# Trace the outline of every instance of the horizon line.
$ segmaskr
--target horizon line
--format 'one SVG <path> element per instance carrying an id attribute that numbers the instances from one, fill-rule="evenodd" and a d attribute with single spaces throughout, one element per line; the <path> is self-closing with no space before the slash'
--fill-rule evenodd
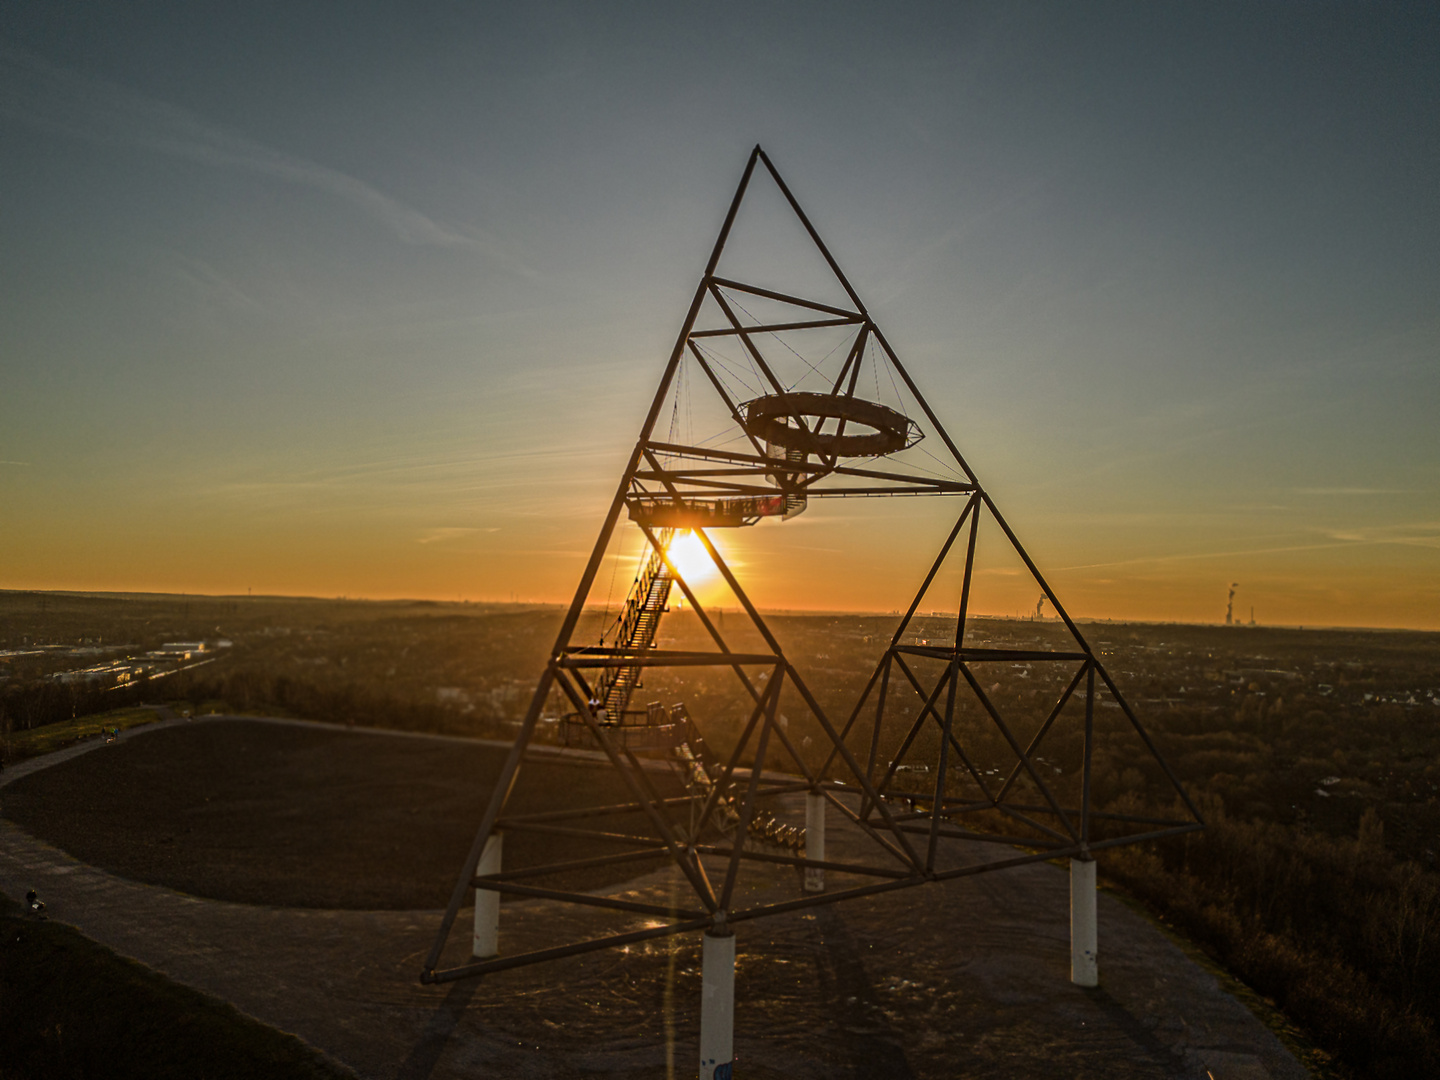
<path id="1" fill-rule="evenodd" d="M 532 608 L 565 608 L 565 602 L 556 600 L 445 600 L 421 597 L 374 598 L 359 596 L 321 596 L 292 594 L 180 593 L 137 590 L 0 589 L 0 597 L 25 595 L 107 599 L 149 599 L 288 602 L 297 603 L 341 603 Z M 1356 626 L 1333 624 L 1248 623 L 1235 622 L 1227 628 L 1238 630 L 1259 629 L 1305 631 L 1440 634 L 1440 630 L 1397 626 Z M 1075 623 L 1133 626 L 1227 627 L 1224 622 L 1194 622 L 1177 619 L 1132 619 L 1112 617 L 1072 615 Z M 885 611 L 853 609 L 758 608 L 761 614 L 777 616 L 899 617 L 900 609 Z M 1037 619 L 1023 615 L 972 613 L 970 618 L 1014 622 L 1039 622 L 1063 626 L 1065 621 L 1053 615 Z M 914 618 L 951 617 L 957 613 L 930 610 L 914 612 Z M 584 612 L 605 613 L 605 605 L 585 605 Z M 726 605 L 716 605 L 705 610 L 723 612 Z M 732 611 L 743 613 L 743 607 L 734 604 Z"/>

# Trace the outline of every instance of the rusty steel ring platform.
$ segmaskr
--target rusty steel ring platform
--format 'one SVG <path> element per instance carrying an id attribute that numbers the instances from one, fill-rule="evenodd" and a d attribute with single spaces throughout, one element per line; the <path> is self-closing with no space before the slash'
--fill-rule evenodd
<path id="1" fill-rule="evenodd" d="M 921 436 L 919 428 L 905 415 L 882 404 L 842 395 L 813 392 L 792 392 L 756 398 L 740 405 L 746 432 L 775 446 L 837 457 L 867 457 L 896 453 L 918 442 Z M 826 432 L 818 430 L 828 418 L 841 422 L 836 431 Z M 851 423 L 871 430 L 846 434 L 845 427 Z"/>

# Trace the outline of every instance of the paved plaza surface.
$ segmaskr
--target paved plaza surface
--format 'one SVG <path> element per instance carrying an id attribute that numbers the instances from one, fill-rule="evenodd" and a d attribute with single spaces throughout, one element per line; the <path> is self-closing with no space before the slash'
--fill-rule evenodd
<path id="1" fill-rule="evenodd" d="M 700 990 L 699 935 L 648 942 L 436 987 L 417 982 L 440 911 L 357 909 L 356 896 L 403 903 L 404 888 L 360 882 L 333 907 L 291 885 L 307 906 L 212 898 L 247 893 L 247 882 L 184 874 L 166 865 L 219 860 L 223 852 L 142 863 L 130 844 L 125 877 L 106 869 L 105 851 L 89 850 L 85 862 L 34 833 L 69 835 L 40 804 L 83 767 L 92 790 L 103 778 L 104 759 L 83 757 L 117 750 L 95 741 L 0 772 L 0 890 L 15 898 L 36 887 L 53 917 L 113 949 L 301 1038 L 366 1078 L 533 1077 L 684 1077 L 695 1075 Z M 1101 987 L 1087 991 L 1068 982 L 1068 875 L 1043 863 L 737 925 L 736 1076 L 746 1078 L 1091 1077 L 1302 1080 L 1308 1073 L 1269 1030 L 1145 918 L 1105 892 L 1099 903 Z M 323 882 L 328 855 L 305 846 L 306 837 L 348 836 L 363 849 L 371 828 L 395 848 L 396 813 L 406 813 L 416 849 L 440 834 L 452 846 L 477 820 L 444 823 L 427 818 L 424 807 L 389 806 L 406 769 L 423 770 L 427 803 L 454 815 L 457 803 L 434 794 L 447 785 L 477 800 L 473 754 L 496 749 L 479 741 L 355 731 L 321 725 L 209 719 L 168 720 L 123 734 L 113 763 L 164 767 L 174 747 L 219 723 L 262 741 L 303 730 L 335 745 L 310 754 L 319 785 L 328 759 L 344 760 L 346 790 L 355 789 L 354 770 L 370 769 L 391 818 L 376 825 L 366 818 L 365 799 L 338 800 L 337 821 L 319 821 L 312 802 L 303 815 L 251 801 L 224 811 L 251 815 L 282 871 L 302 882 L 307 858 Z M 627 916 L 523 899 L 502 905 L 502 952 L 518 953 L 641 923 Z M 659 905 L 682 896 L 676 873 L 664 869 L 611 888 Z M 750 899 L 797 896 L 796 873 L 780 867 L 756 877 Z M 831 820 L 830 858 L 843 859 L 863 839 Z M 274 755 L 228 763 L 230 770 L 274 768 Z M 460 932 L 444 964 L 464 962 L 469 940 Z M 387 863 L 361 864 L 348 854 L 338 865 L 384 875 Z M 284 901 L 288 886 L 273 870 L 265 896 Z M 213 893 L 208 898 L 167 886 L 166 875 Z"/>

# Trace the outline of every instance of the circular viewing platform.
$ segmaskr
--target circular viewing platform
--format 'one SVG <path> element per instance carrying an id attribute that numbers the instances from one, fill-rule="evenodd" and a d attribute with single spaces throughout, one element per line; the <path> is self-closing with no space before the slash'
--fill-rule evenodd
<path id="1" fill-rule="evenodd" d="M 768 395 L 743 403 L 740 407 L 746 432 L 770 445 L 833 457 L 871 457 L 896 453 L 916 444 L 923 437 L 919 427 L 905 415 L 883 404 L 841 395 L 812 392 L 792 392 L 781 395 Z M 836 430 L 827 432 L 821 429 L 830 420 L 836 421 Z"/>

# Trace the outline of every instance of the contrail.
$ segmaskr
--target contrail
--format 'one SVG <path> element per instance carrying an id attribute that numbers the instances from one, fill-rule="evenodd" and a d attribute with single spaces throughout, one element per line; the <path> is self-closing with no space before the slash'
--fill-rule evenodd
<path id="1" fill-rule="evenodd" d="M 381 223 L 406 243 L 443 247 L 481 247 L 481 241 L 449 229 L 356 178 L 326 166 L 272 148 L 215 125 L 194 113 L 111 82 L 54 66 L 24 52 L 0 44 L 0 115 L 36 128 L 102 144 L 139 146 L 164 154 L 212 166 L 235 168 L 319 191 L 341 199 Z"/>

